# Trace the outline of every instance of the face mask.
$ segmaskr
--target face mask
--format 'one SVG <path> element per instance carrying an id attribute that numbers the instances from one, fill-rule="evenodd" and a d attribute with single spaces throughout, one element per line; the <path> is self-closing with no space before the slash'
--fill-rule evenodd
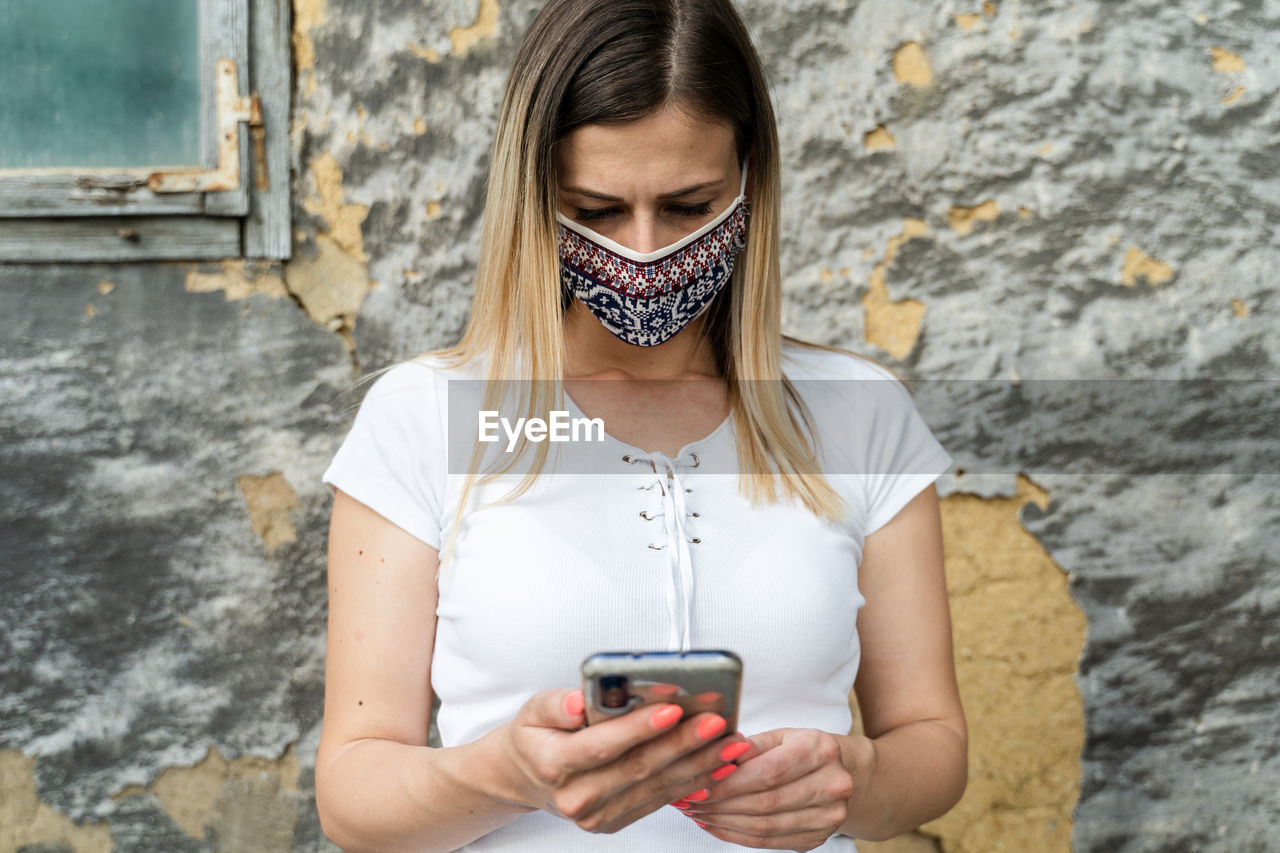
<path id="1" fill-rule="evenodd" d="M 703 311 L 730 278 L 736 254 L 745 247 L 748 207 L 745 197 L 747 162 L 743 161 L 740 193 L 719 216 L 670 246 L 643 254 L 637 253 L 557 212 L 561 282 L 565 290 L 577 296 L 610 332 L 622 340 L 638 346 L 653 346 L 664 342 L 684 328 Z"/>

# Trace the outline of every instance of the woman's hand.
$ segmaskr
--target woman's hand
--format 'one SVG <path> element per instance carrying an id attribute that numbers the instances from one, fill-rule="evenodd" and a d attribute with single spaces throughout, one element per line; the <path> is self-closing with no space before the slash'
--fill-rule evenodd
<path id="1" fill-rule="evenodd" d="M 738 769 L 709 788 L 706 797 L 681 809 L 718 839 L 750 847 L 806 851 L 822 845 L 848 818 L 848 804 L 855 791 L 864 790 L 872 767 L 861 762 L 851 770 L 845 764 L 839 738 L 831 733 L 814 729 L 782 728 L 749 737 L 754 748 Z"/>
<path id="2" fill-rule="evenodd" d="M 508 784 L 515 802 L 571 820 L 587 832 L 613 833 L 682 796 L 706 787 L 715 781 L 713 773 L 746 751 L 744 739 L 734 733 L 724 734 L 725 720 L 710 711 L 681 721 L 682 708 L 673 704 L 651 705 L 637 708 L 612 720 L 586 727 L 581 690 L 555 689 L 537 692 L 521 708 L 514 719 L 498 730 L 498 746 L 506 759 Z"/>

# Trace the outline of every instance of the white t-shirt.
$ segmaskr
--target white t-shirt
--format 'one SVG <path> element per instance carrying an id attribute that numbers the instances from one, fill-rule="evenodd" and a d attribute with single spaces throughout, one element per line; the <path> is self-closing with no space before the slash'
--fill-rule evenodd
<path id="1" fill-rule="evenodd" d="M 473 509 L 508 492 L 516 477 L 478 487 L 459 531 L 453 562 L 441 576 L 431 682 L 441 704 L 437 721 L 443 747 L 469 743 L 513 718 L 519 707 L 539 689 L 579 686 L 582 659 L 602 650 L 732 649 L 744 662 L 738 729 L 748 735 L 780 727 L 808 727 L 846 735 L 853 724 L 848 701 L 861 656 L 855 616 L 865 602 L 856 582 L 864 541 L 953 463 L 921 418 L 905 388 L 884 369 L 854 356 L 787 345 L 782 369 L 796 384 L 815 413 L 827 479 L 854 509 L 846 522 L 820 520 L 796 500 L 753 508 L 737 489 L 736 441 L 732 415 L 708 435 L 681 448 L 676 458 L 644 451 L 607 435 L 599 450 L 617 472 L 556 474 L 552 462 L 530 490 L 510 503 Z M 392 368 L 371 386 L 342 445 L 322 478 L 437 550 L 442 547 L 464 478 L 447 465 L 448 380 L 483 378 L 478 362 L 454 370 L 424 357 Z M 530 812 L 460 849 L 468 851 L 635 851 L 723 851 L 740 847 L 717 840 L 674 809 L 664 808 L 613 834 L 593 835 L 547 812 Z M 852 838 L 837 833 L 817 850 L 856 851 Z"/>

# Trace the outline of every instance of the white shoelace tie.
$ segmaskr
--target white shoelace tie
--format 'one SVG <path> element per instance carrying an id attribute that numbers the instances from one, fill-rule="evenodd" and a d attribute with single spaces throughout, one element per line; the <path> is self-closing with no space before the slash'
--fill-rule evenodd
<path id="1" fill-rule="evenodd" d="M 696 467 L 700 464 L 697 456 L 690 452 L 673 459 L 659 451 L 645 454 L 628 454 L 622 458 L 626 463 L 644 462 L 650 464 L 658 476 L 651 484 L 638 488 L 649 489 L 658 486 L 662 500 L 662 510 L 658 513 L 641 512 L 641 517 L 651 521 L 660 514 L 664 520 L 666 542 L 661 545 L 650 543 L 650 548 L 666 550 L 668 557 L 667 601 L 670 619 L 670 645 L 682 651 L 690 651 L 694 585 L 693 569 L 689 544 L 701 540 L 688 534 L 686 523 L 687 517 L 697 517 L 698 513 L 688 511 L 685 501 L 685 493 L 690 491 L 681 480 L 679 468 L 683 466 Z"/>

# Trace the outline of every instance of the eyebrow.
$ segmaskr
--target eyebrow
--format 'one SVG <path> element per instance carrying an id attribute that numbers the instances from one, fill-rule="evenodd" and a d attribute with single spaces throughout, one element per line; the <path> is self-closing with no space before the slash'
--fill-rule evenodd
<path id="1" fill-rule="evenodd" d="M 676 198 L 707 188 L 721 185 L 725 181 L 721 180 L 697 184 L 669 193 L 657 197 L 661 199 Z M 560 187 L 563 192 L 572 193 L 604 201 L 616 202 L 622 199 L 579 187 Z"/>

